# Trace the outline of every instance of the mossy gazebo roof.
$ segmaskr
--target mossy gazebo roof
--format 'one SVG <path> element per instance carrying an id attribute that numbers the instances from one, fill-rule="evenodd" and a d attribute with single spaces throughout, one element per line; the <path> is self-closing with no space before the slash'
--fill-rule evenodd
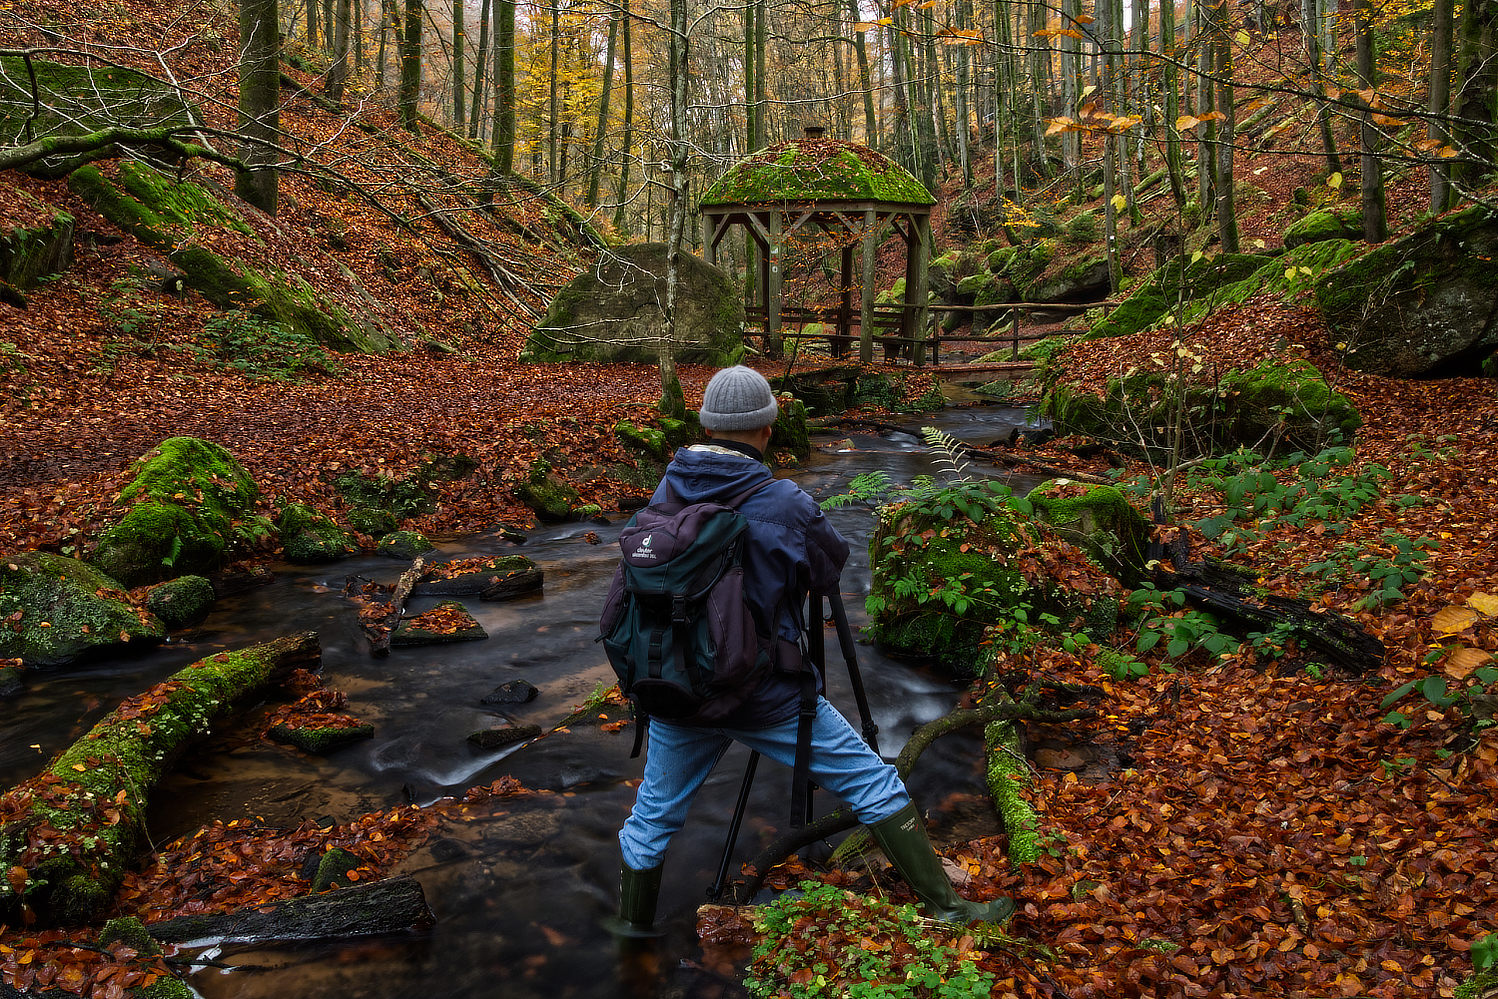
<path id="1" fill-rule="evenodd" d="M 936 200 L 918 180 L 897 163 L 867 147 L 849 142 L 822 138 L 804 138 L 773 145 L 748 156 L 731 168 L 702 195 L 701 207 L 782 203 L 880 202 L 885 204 L 932 205 Z"/>
<path id="2" fill-rule="evenodd" d="M 927 264 L 931 207 L 936 201 L 926 187 L 903 167 L 869 147 L 823 137 L 820 127 L 810 126 L 805 137 L 770 146 L 741 159 L 703 193 L 700 203 L 706 259 L 716 265 L 719 245 L 732 228 L 741 226 L 758 252 L 758 280 L 746 280 L 747 314 L 764 320 L 764 352 L 778 357 L 782 322 L 816 320 L 835 329 L 828 343 L 838 357 L 857 339 L 861 362 L 871 362 L 876 325 L 895 334 L 881 338 L 888 353 L 908 353 L 917 364 L 923 361 L 927 318 Z M 782 267 L 786 243 L 806 226 L 831 234 L 842 247 L 837 307 L 816 310 L 785 306 Z M 875 256 L 886 234 L 898 235 L 907 244 L 904 303 L 875 309 Z M 863 260 L 861 279 L 854 275 L 855 248 Z M 855 310 L 852 291 L 861 285 L 861 301 Z M 746 261 L 746 276 L 753 276 L 753 261 Z"/>

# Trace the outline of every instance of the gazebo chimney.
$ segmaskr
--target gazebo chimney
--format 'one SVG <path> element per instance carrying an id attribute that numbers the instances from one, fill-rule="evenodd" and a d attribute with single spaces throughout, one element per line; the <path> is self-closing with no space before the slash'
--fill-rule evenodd
<path id="1" fill-rule="evenodd" d="M 814 140 L 823 138 L 825 131 L 825 126 L 818 124 L 809 124 L 804 126 L 804 134 L 805 138 Z"/>

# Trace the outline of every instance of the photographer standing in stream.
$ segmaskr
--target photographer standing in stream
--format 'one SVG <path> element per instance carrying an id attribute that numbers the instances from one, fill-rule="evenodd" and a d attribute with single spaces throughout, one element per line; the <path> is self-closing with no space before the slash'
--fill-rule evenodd
<path id="1" fill-rule="evenodd" d="M 811 497 L 790 480 L 775 480 L 763 460 L 779 409 L 766 378 L 746 366 L 718 370 L 705 389 L 699 416 L 707 441 L 677 450 L 649 506 L 620 537 L 626 555 L 604 611 L 603 636 L 625 693 L 645 705 L 649 680 L 676 665 L 691 670 L 682 653 L 690 629 L 719 611 L 698 607 L 695 622 L 684 619 L 685 599 L 675 595 L 675 616 L 643 636 L 626 603 L 638 590 L 624 580 L 632 564 L 646 566 L 700 541 L 693 531 L 707 522 L 691 513 L 695 504 L 741 527 L 741 538 L 715 553 L 742 567 L 742 596 L 760 635 L 745 658 L 753 664 L 733 690 L 662 710 L 649 709 L 647 762 L 633 809 L 619 834 L 622 858 L 619 912 L 610 929 L 623 938 L 652 938 L 664 856 L 672 836 L 684 825 L 691 800 L 733 740 L 787 766 L 795 765 L 800 732 L 806 773 L 818 784 L 845 800 L 932 916 L 959 924 L 1007 920 L 1015 906 L 1008 897 L 981 904 L 958 897 L 933 850 L 921 818 L 895 768 L 881 759 L 822 694 L 823 679 L 805 656 L 803 611 L 809 593 L 836 594 L 849 547 Z M 715 655 L 726 656 L 720 640 Z"/>

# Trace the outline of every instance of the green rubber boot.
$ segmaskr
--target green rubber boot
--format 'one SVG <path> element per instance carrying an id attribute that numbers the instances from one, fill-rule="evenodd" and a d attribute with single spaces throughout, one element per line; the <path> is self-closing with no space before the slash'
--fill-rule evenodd
<path id="1" fill-rule="evenodd" d="M 911 803 L 892 816 L 868 827 L 886 857 L 912 888 L 930 915 L 947 922 L 966 924 L 981 922 L 1004 923 L 1014 914 L 1016 904 L 1006 896 L 987 903 L 971 902 L 960 897 L 955 891 L 934 851 L 915 805 Z"/>
<path id="2" fill-rule="evenodd" d="M 662 872 L 661 865 L 640 871 L 621 863 L 619 915 L 606 921 L 607 928 L 616 937 L 631 940 L 658 939 L 662 934 L 654 925 Z"/>

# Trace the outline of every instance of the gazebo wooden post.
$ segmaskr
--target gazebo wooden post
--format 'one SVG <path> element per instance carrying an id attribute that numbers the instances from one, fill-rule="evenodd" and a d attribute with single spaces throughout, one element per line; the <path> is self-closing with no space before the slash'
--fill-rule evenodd
<path id="1" fill-rule="evenodd" d="M 853 274 L 853 248 L 850 244 L 843 247 L 841 253 L 839 306 L 837 322 L 838 338 L 833 341 L 833 356 L 841 357 L 846 353 L 851 343 L 851 297 Z"/>
<path id="2" fill-rule="evenodd" d="M 717 266 L 717 248 L 715 238 L 716 220 L 714 216 L 707 213 L 703 213 L 701 226 L 704 258 L 709 265 Z"/>
<path id="3" fill-rule="evenodd" d="M 860 363 L 871 364 L 873 360 L 875 277 L 877 241 L 877 213 L 872 207 L 864 210 L 864 230 L 862 240 L 862 293 L 860 317 Z"/>
<path id="4" fill-rule="evenodd" d="M 782 347 L 780 332 L 783 301 L 782 270 L 783 253 L 782 238 L 783 217 L 781 211 L 772 209 L 767 220 L 770 244 L 767 256 L 766 307 L 764 350 L 767 357 L 776 358 L 781 357 Z"/>
<path id="5" fill-rule="evenodd" d="M 928 247 L 930 235 L 930 214 L 911 214 L 908 229 L 905 308 L 902 313 L 902 325 L 908 324 L 910 328 L 903 331 L 911 340 L 911 360 L 917 367 L 925 363 L 925 333 L 929 315 L 928 290 L 929 283 L 928 262 Z"/>

